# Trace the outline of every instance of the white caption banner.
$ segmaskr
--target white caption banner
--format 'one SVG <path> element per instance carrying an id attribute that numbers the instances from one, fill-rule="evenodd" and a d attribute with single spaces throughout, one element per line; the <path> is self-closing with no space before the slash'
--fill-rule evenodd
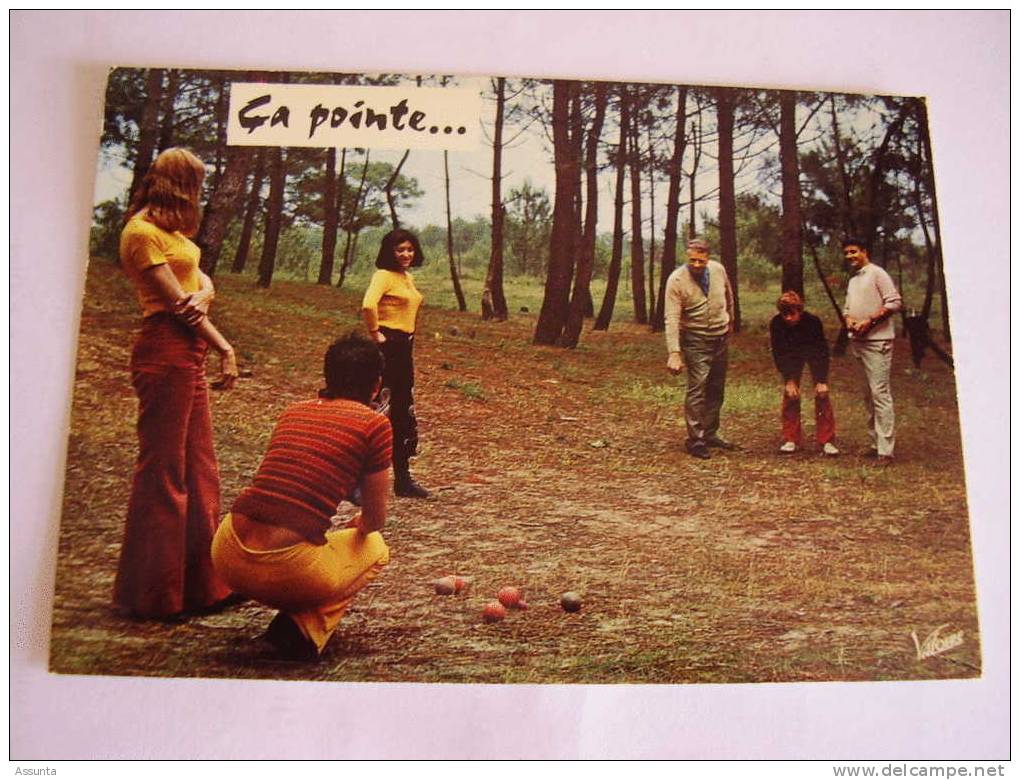
<path id="1" fill-rule="evenodd" d="M 233 82 L 230 86 L 230 99 L 227 144 L 242 146 L 335 147 L 471 150 L 481 145 L 481 98 L 476 90 L 459 88 L 344 86 L 249 83 Z"/>

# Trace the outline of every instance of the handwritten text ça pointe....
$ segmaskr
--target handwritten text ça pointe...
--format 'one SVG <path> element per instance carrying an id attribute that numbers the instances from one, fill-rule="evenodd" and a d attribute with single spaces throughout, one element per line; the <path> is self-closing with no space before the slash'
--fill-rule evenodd
<path id="1" fill-rule="evenodd" d="M 351 107 L 337 106 L 330 108 L 318 103 L 308 113 L 308 139 L 312 138 L 320 127 L 326 125 L 334 129 L 340 128 L 345 122 L 356 129 L 392 130 L 450 134 L 455 133 L 462 135 L 466 132 L 466 126 L 455 127 L 448 125 L 430 124 L 425 112 L 409 108 L 405 98 L 383 110 L 365 105 L 365 100 L 358 100 Z M 281 105 L 270 111 L 266 106 L 272 102 L 272 96 L 267 94 L 252 99 L 238 111 L 238 123 L 250 134 L 268 122 L 270 127 L 280 125 L 290 128 L 291 112 L 287 105 Z"/>

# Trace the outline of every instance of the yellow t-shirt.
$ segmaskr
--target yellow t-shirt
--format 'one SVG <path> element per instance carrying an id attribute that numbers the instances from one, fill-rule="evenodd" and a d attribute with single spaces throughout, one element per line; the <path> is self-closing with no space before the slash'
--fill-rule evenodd
<path id="1" fill-rule="evenodd" d="M 424 297 L 416 288 L 410 273 L 380 269 L 375 271 L 363 299 L 362 312 L 365 323 L 370 331 L 375 331 L 381 326 L 398 330 L 408 333 L 414 333 L 417 314 Z"/>
<path id="2" fill-rule="evenodd" d="M 168 264 L 185 293 L 196 292 L 201 288 L 199 262 L 201 253 L 199 247 L 178 231 L 168 232 L 161 229 L 139 213 L 130 219 L 121 233 L 119 252 L 121 265 L 135 286 L 138 299 L 145 317 L 158 312 L 170 310 L 170 306 L 165 302 L 148 280 L 145 271 L 157 265 Z"/>

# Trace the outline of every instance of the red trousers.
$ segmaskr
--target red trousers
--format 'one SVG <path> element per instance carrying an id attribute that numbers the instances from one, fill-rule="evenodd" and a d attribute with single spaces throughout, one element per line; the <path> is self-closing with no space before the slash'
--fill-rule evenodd
<path id="1" fill-rule="evenodd" d="M 828 396 L 820 396 L 815 394 L 815 427 L 817 444 L 822 445 L 833 440 L 836 434 L 834 413 L 831 401 Z M 790 398 L 784 392 L 782 406 L 782 437 L 784 442 L 791 441 L 800 445 L 802 437 L 801 420 L 801 407 L 800 398 Z"/>
<path id="2" fill-rule="evenodd" d="M 219 474 L 215 457 L 204 364 L 207 346 L 192 331 L 169 314 L 158 314 L 147 317 L 133 351 L 131 362 L 132 380 L 139 402 L 138 433 L 139 451 L 128 508 L 125 531 L 114 589 L 114 602 L 120 609 L 136 617 L 165 617 L 208 606 L 231 593 L 213 572 L 210 550 L 219 519 Z"/>

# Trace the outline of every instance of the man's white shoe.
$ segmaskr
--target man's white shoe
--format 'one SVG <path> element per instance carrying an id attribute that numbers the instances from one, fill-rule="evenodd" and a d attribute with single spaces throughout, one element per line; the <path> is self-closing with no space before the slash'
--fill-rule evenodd
<path id="1" fill-rule="evenodd" d="M 797 446 L 795 442 L 791 441 L 787 441 L 782 444 L 779 449 L 779 452 L 783 454 L 792 454 L 797 450 Z"/>
<path id="2" fill-rule="evenodd" d="M 822 450 L 825 456 L 836 456 L 840 454 L 840 452 L 836 446 L 830 442 L 826 442 L 823 446 Z"/>

